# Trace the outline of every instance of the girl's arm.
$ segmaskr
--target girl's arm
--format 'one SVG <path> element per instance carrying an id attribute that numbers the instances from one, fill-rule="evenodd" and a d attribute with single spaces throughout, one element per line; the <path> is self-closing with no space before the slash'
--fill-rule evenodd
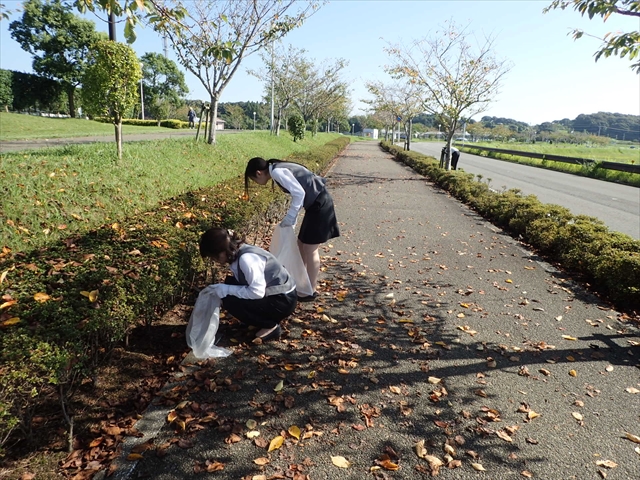
<path id="1" fill-rule="evenodd" d="M 230 266 L 237 279 L 237 268 L 241 269 L 244 275 L 248 285 L 235 285 L 221 284 L 219 293 L 221 298 L 228 295 L 232 295 L 239 298 L 248 299 L 259 299 L 265 297 L 266 288 L 265 273 L 266 259 L 258 255 L 251 253 L 245 253 L 240 257 L 239 261 Z"/>
<path id="2" fill-rule="evenodd" d="M 302 208 L 305 196 L 305 192 L 292 173 L 287 168 L 276 168 L 271 170 L 270 174 L 273 180 L 288 191 L 291 195 L 291 201 L 287 216 L 291 216 L 294 220 L 296 218 L 299 211 Z"/>

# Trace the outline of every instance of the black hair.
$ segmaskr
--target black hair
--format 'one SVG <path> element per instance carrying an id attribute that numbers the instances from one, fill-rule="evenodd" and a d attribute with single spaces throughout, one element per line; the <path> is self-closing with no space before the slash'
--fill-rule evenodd
<path id="1" fill-rule="evenodd" d="M 228 230 L 223 228 L 213 227 L 202 234 L 199 243 L 199 250 L 202 257 L 205 258 L 217 256 L 222 252 L 226 252 L 228 262 L 232 263 L 237 257 L 240 246 L 245 243 L 245 239 L 234 232 Z"/>
<path id="2" fill-rule="evenodd" d="M 254 157 L 249 160 L 246 167 L 244 176 L 245 186 L 245 196 L 248 197 L 249 183 L 249 179 L 256 176 L 258 171 L 262 171 L 268 169 L 269 165 L 276 163 L 282 163 L 282 160 L 276 159 L 265 160 L 264 158 L 258 157 Z"/>

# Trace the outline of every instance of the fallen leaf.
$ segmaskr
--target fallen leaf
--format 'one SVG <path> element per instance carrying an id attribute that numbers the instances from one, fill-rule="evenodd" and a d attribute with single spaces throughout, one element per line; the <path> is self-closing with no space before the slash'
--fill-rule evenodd
<path id="1" fill-rule="evenodd" d="M 625 437 L 631 441 L 635 443 L 636 443 L 640 444 L 640 437 L 632 434 L 628 432 L 625 432 Z"/>
<path id="2" fill-rule="evenodd" d="M 281 448 L 284 442 L 284 437 L 280 436 L 276 436 L 276 437 L 272 439 L 270 443 L 268 448 L 268 452 Z"/>
<path id="3" fill-rule="evenodd" d="M 288 428 L 288 432 L 289 434 L 297 439 L 300 439 L 301 432 L 299 427 L 298 427 L 294 425 Z"/>
<path id="4" fill-rule="evenodd" d="M 610 460 L 598 460 L 600 461 L 596 461 L 596 465 L 599 466 L 605 467 L 611 469 L 615 468 L 619 465 L 618 464 Z"/>
<path id="5" fill-rule="evenodd" d="M 513 440 L 511 436 L 506 433 L 502 431 L 497 431 L 499 432 L 496 432 L 498 437 L 508 442 L 513 442 Z"/>
<path id="6" fill-rule="evenodd" d="M 138 453 L 131 453 L 125 458 L 129 461 L 135 461 L 139 460 L 143 458 L 143 455 Z"/>
<path id="7" fill-rule="evenodd" d="M 283 389 L 284 385 L 283 380 L 280 380 L 277 384 L 274 389 L 275 392 L 279 392 Z"/>
<path id="8" fill-rule="evenodd" d="M 532 410 L 530 410 L 527 414 L 527 418 L 531 420 L 532 419 L 536 418 L 540 416 L 541 415 Z"/>
<path id="9" fill-rule="evenodd" d="M 481 465 L 483 464 L 475 463 L 471 463 L 471 466 L 477 471 L 486 471 L 486 469 Z"/>
<path id="10" fill-rule="evenodd" d="M 575 341 L 577 341 L 577 338 L 572 336 L 566 335 L 562 335 L 562 338 L 566 340 Z"/>
<path id="11" fill-rule="evenodd" d="M 333 464 L 338 467 L 343 468 L 348 468 L 352 465 L 350 463 L 345 457 L 341 456 L 332 456 L 331 459 Z"/>
<path id="12" fill-rule="evenodd" d="M 522 476 L 527 478 L 531 478 L 533 477 L 533 473 L 530 472 L 526 470 L 525 470 L 521 472 L 520 472 Z"/>
<path id="13" fill-rule="evenodd" d="M 0 323 L 0 326 L 4 327 L 9 326 L 15 325 L 21 322 L 20 318 L 18 317 L 12 317 Z"/>
<path id="14" fill-rule="evenodd" d="M 577 377 L 577 373 L 575 369 L 574 371 L 573 369 L 569 371 L 569 375 L 573 377 Z"/>
<path id="15" fill-rule="evenodd" d="M 581 421 L 583 420 L 583 415 L 578 412 L 572 412 L 572 415 L 576 420 Z"/>
<path id="16" fill-rule="evenodd" d="M 40 303 L 43 303 L 49 300 L 50 298 L 50 296 L 48 294 L 41 292 L 34 294 L 34 300 Z"/>
<path id="17" fill-rule="evenodd" d="M 419 440 L 414 446 L 415 451 L 417 456 L 420 458 L 425 458 L 427 455 L 427 450 L 425 447 L 425 441 L 423 440 Z"/>
<path id="18" fill-rule="evenodd" d="M 256 428 L 257 424 L 256 420 L 250 419 L 245 424 L 248 429 L 252 430 Z"/>
<path id="19" fill-rule="evenodd" d="M 390 386 L 389 389 L 392 393 L 399 394 L 397 395 L 401 394 L 401 389 L 399 387 L 395 386 Z"/>
<path id="20" fill-rule="evenodd" d="M 631 394 L 636 394 L 640 393 L 640 390 L 636 388 L 632 387 L 629 387 L 625 389 L 625 391 Z"/>
<path id="21" fill-rule="evenodd" d="M 437 384 L 441 382 L 441 378 L 437 378 L 437 377 L 430 376 L 429 378 L 428 376 L 428 382 L 431 384 Z"/>
<path id="22" fill-rule="evenodd" d="M 98 290 L 95 290 L 91 291 L 81 291 L 80 294 L 88 298 L 91 303 L 92 303 L 96 302 L 98 295 L 99 291 Z"/>
<path id="23" fill-rule="evenodd" d="M 262 466 L 266 465 L 270 463 L 270 461 L 268 458 L 264 457 L 261 457 L 254 459 L 253 462 L 258 465 Z"/>

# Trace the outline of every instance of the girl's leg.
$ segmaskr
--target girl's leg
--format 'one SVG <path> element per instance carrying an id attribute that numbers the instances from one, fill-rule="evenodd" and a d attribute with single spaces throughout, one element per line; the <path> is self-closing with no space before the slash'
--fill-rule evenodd
<path id="1" fill-rule="evenodd" d="M 313 291 L 317 291 L 317 283 L 320 267 L 320 260 L 318 251 L 320 244 L 307 244 L 303 243 L 298 240 L 298 246 L 301 254 L 302 260 L 306 268 Z"/>

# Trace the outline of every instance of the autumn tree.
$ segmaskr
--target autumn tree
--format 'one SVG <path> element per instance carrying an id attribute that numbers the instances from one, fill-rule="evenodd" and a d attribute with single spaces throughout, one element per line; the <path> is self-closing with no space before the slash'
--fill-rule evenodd
<path id="1" fill-rule="evenodd" d="M 66 5 L 60 0 L 26 0 L 23 5 L 23 14 L 20 20 L 12 21 L 9 26 L 12 38 L 18 42 L 22 49 L 33 55 L 33 68 L 36 73 L 45 77 L 59 81 L 67 92 L 69 114 L 72 118 L 76 116 L 74 96 L 86 68 L 88 55 L 92 44 L 106 35 L 95 32 L 95 24 L 73 14 L 70 6 Z"/>
<path id="2" fill-rule="evenodd" d="M 130 47 L 121 43 L 106 40 L 96 43 L 90 57 L 90 62 L 83 79 L 83 87 L 82 92 L 83 104 L 89 114 L 109 117 L 114 125 L 118 159 L 122 159 L 122 120 L 125 114 L 130 111 L 139 100 L 138 87 L 142 74 L 139 61 L 134 52 Z"/>
<path id="3" fill-rule="evenodd" d="M 171 22 L 155 24 L 156 30 L 167 36 L 172 44 L 180 63 L 189 71 L 194 74 L 205 88 L 210 98 L 211 103 L 208 142 L 215 143 L 215 120 L 221 95 L 239 68 L 243 59 L 282 37 L 299 25 L 319 6 L 314 0 L 194 0 L 175 2 L 179 9 L 184 9 L 184 16 L 179 25 Z"/>
<path id="4" fill-rule="evenodd" d="M 397 118 L 400 116 L 401 106 L 398 97 L 394 94 L 394 89 L 398 84 L 386 83 L 379 81 L 365 82 L 365 86 L 371 97 L 361 100 L 366 104 L 371 115 L 384 125 L 385 133 L 385 140 L 389 140 L 389 132 L 391 132 L 391 141 L 394 142 L 394 130 L 398 122 Z"/>
<path id="5" fill-rule="evenodd" d="M 434 33 L 432 37 L 414 41 L 409 46 L 399 45 L 392 45 L 385 49 L 392 63 L 386 69 L 394 78 L 401 79 L 422 89 L 423 108 L 426 112 L 438 115 L 445 132 L 449 152 L 452 140 L 462 115 L 469 118 L 485 110 L 498 93 L 502 78 L 510 69 L 506 62 L 496 58 L 493 52 L 493 38 L 486 38 L 472 45 L 471 38 L 477 38 L 465 30 L 459 28 L 452 21 Z M 451 158 L 449 153 L 446 163 L 446 169 L 450 169 Z"/>
<path id="6" fill-rule="evenodd" d="M 295 85 L 293 98 L 292 102 L 304 120 L 305 124 L 311 125 L 314 136 L 317 131 L 318 121 L 322 118 L 327 119 L 330 115 L 334 106 L 344 105 L 347 100 L 348 90 L 348 84 L 341 76 L 348 63 L 345 59 L 338 59 L 334 61 L 329 60 L 319 63 L 312 59 L 308 59 L 301 55 L 293 65 L 293 77 L 288 80 Z"/>
<path id="7" fill-rule="evenodd" d="M 94 12 L 99 11 L 104 12 L 109 15 L 109 22 L 112 26 L 118 18 L 124 17 L 125 26 L 124 31 L 125 38 L 128 43 L 133 43 L 136 39 L 135 27 L 142 21 L 152 24 L 160 25 L 179 24 L 185 13 L 181 5 L 171 5 L 170 2 L 163 0 L 65 0 L 73 5 L 82 13 L 89 11 Z"/>
<path id="8" fill-rule="evenodd" d="M 599 16 L 605 21 L 613 15 L 619 15 L 640 18 L 640 2 L 636 0 L 555 0 L 542 11 L 547 14 L 550 10 L 572 8 L 583 16 L 587 14 L 590 19 Z M 594 54 L 596 62 L 602 57 L 618 56 L 623 58 L 627 55 L 632 62 L 640 56 L 640 32 L 636 30 L 627 33 L 619 32 L 609 32 L 602 38 L 590 35 L 579 29 L 574 29 L 571 33 L 574 39 L 580 39 L 584 34 L 598 39 L 602 42 L 600 47 Z M 640 75 L 640 60 L 636 60 L 630 67 Z"/>
<path id="9" fill-rule="evenodd" d="M 185 82 L 184 74 L 180 71 L 175 63 L 161 54 L 151 52 L 145 54 L 141 57 L 143 82 L 143 93 L 146 105 L 153 118 L 157 120 L 159 125 L 163 118 L 169 118 L 174 111 L 183 103 L 183 99 L 189 90 Z"/>
<path id="10" fill-rule="evenodd" d="M 279 135 L 283 117 L 287 109 L 291 106 L 299 88 L 298 83 L 293 80 L 298 59 L 305 54 L 305 49 L 299 49 L 291 45 L 285 48 L 280 44 L 276 47 L 273 43 L 269 48 L 261 51 L 260 55 L 265 66 L 262 70 L 249 70 L 248 73 L 260 79 L 265 81 L 265 100 L 270 104 L 273 90 L 274 119 L 272 127 L 272 134 Z"/>

